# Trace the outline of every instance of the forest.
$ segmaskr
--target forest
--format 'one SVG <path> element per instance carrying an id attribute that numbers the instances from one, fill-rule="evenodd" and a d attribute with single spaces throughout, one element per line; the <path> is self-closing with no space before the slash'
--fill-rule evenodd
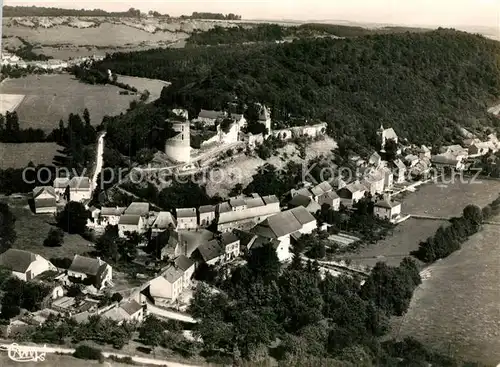
<path id="1" fill-rule="evenodd" d="M 140 15 L 140 11 L 132 8 L 125 12 L 109 12 L 99 9 L 67 9 L 52 7 L 22 6 L 3 6 L 3 17 L 26 17 L 30 16 L 35 17 L 48 17 L 71 16 L 87 16 L 110 17 L 128 17 Z"/>
<path id="2" fill-rule="evenodd" d="M 373 35 L 340 40 L 328 39 L 303 39 L 284 44 L 265 44 L 201 47 L 171 50 L 157 49 L 139 52 L 108 55 L 96 68 L 111 69 L 114 73 L 172 81 L 172 85 L 164 89 L 157 104 L 163 108 L 185 107 L 193 117 L 202 109 L 220 109 L 236 99 L 247 102 L 260 101 L 270 106 L 273 120 L 282 121 L 293 117 L 316 118 L 327 122 L 330 136 L 337 139 L 351 137 L 361 145 L 376 146 L 376 131 L 381 125 L 393 127 L 399 136 L 416 144 L 438 145 L 458 139 L 458 126 L 464 126 L 476 133 L 485 126 L 499 126 L 499 120 L 487 114 L 486 107 L 499 95 L 500 85 L 498 57 L 500 49 L 498 43 L 479 36 L 451 30 L 440 29 L 432 32 Z"/>
<path id="3" fill-rule="evenodd" d="M 210 45 L 233 44 L 240 44 L 248 42 L 271 42 L 284 40 L 286 38 L 301 38 L 324 37 L 332 36 L 335 37 L 355 37 L 378 34 L 397 33 L 411 31 L 415 32 L 430 31 L 425 29 L 398 27 L 387 27 L 375 29 L 371 29 L 355 26 L 351 26 L 316 23 L 308 23 L 295 26 L 288 26 L 266 23 L 265 24 L 251 25 L 232 27 L 223 27 L 217 26 L 205 32 L 195 32 L 187 39 L 187 45 Z"/>

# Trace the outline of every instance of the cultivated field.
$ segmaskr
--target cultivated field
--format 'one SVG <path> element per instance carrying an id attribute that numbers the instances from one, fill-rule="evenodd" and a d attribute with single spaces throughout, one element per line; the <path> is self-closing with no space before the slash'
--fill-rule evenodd
<path id="1" fill-rule="evenodd" d="M 444 187 L 434 184 L 428 184 L 420 187 L 416 193 L 407 194 L 402 200 L 402 213 L 407 214 L 427 214 L 431 216 L 459 216 L 466 205 L 473 204 L 483 207 L 497 198 L 500 191 L 500 182 L 484 180 L 476 184 L 458 182 Z M 400 261 L 412 251 L 418 249 L 418 244 L 434 234 L 440 226 L 448 223 L 447 221 L 425 220 L 411 218 L 397 226 L 392 236 L 360 250 L 359 253 L 342 256 L 342 258 L 350 258 L 354 263 L 373 267 L 378 261 L 385 261 L 391 265 L 398 265 Z"/>
<path id="2" fill-rule="evenodd" d="M 121 83 L 127 84 L 136 88 L 140 92 L 147 90 L 150 92 L 150 96 L 148 102 L 154 101 L 160 97 L 163 87 L 171 85 L 169 82 L 154 79 L 126 76 L 122 75 L 118 75 L 117 81 Z"/>
<path id="3" fill-rule="evenodd" d="M 478 361 L 491 366 L 497 365 L 500 361 L 500 293 L 499 289 L 500 269 L 500 249 L 499 242 L 500 226 L 485 225 L 483 230 L 469 239 L 460 250 L 424 270 L 431 277 L 423 280 L 423 284 L 416 289 L 409 309 L 405 317 L 395 326 L 395 333 L 401 336 L 410 335 L 445 353 L 449 352 L 466 360 Z"/>
<path id="4" fill-rule="evenodd" d="M 11 94 L 22 94 L 26 96 L 16 109 L 19 119 L 21 128 L 39 128 L 49 131 L 58 126 L 60 118 L 66 121 L 70 113 L 77 113 L 82 114 L 85 107 L 89 110 L 92 125 L 99 125 L 105 115 L 117 115 L 127 110 L 131 101 L 136 100 L 137 96 L 119 95 L 120 88 L 110 85 L 91 85 L 80 82 L 68 74 L 58 74 L 54 75 L 30 75 L 24 78 L 4 80 L 0 86 L 0 93 Z"/>
<path id="5" fill-rule="evenodd" d="M 25 96 L 24 95 L 14 94 L 0 94 L 0 114 L 5 115 L 7 111 L 8 112 L 13 112 L 19 105 L 23 100 Z"/>
<path id="6" fill-rule="evenodd" d="M 26 168 L 31 161 L 36 166 L 41 164 L 48 165 L 52 165 L 54 156 L 59 155 L 58 151 L 63 148 L 54 143 L 26 143 L 20 144 L 0 143 L 0 169 L 13 168 Z"/>

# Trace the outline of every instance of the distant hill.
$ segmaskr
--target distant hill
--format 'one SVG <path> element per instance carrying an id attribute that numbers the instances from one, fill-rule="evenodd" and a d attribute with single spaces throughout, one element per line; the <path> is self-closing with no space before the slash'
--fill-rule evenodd
<path id="1" fill-rule="evenodd" d="M 400 136 L 420 144 L 437 144 L 454 141 L 458 136 L 458 125 L 480 133 L 485 126 L 499 127 L 499 120 L 487 115 L 487 104 L 500 96 L 500 72 L 499 68 L 500 44 L 480 36 L 449 30 L 441 29 L 433 32 L 372 35 L 341 40 L 325 39 L 305 39 L 283 44 L 263 44 L 227 47 L 223 46 L 202 47 L 174 50 L 159 49 L 133 53 L 120 53 L 109 56 L 99 66 L 117 73 L 173 81 L 172 85 L 163 91 L 161 101 L 164 106 L 188 107 L 192 116 L 202 108 L 222 108 L 235 98 L 245 101 L 263 101 L 272 107 L 273 120 L 286 120 L 291 115 L 322 119 L 328 122 L 330 134 L 335 138 L 352 137 L 361 145 L 375 145 L 375 133 L 381 124 L 393 127 Z"/>
<path id="2" fill-rule="evenodd" d="M 101 9 L 95 9 L 91 10 L 87 9 L 67 9 L 51 7 L 23 6 L 3 6 L 3 17 L 47 17 L 68 16 L 72 16 L 76 17 L 81 16 L 116 17 L 122 17 L 139 16 L 141 11 L 131 8 L 125 12 L 108 12 Z"/>

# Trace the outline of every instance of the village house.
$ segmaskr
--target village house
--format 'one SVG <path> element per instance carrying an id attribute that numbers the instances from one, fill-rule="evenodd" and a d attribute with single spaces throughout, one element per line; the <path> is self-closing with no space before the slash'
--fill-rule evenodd
<path id="1" fill-rule="evenodd" d="M 340 177 L 335 177 L 335 178 L 331 180 L 331 185 L 335 191 L 337 191 L 347 186 L 347 182 L 346 182 Z"/>
<path id="2" fill-rule="evenodd" d="M 102 207 L 98 218 L 98 225 L 105 227 L 109 225 L 113 226 L 118 225 L 121 216 L 124 212 L 126 208 L 127 207 Z"/>
<path id="3" fill-rule="evenodd" d="M 218 231 L 223 232 L 231 230 L 235 228 L 242 229 L 249 229 L 249 228 L 270 216 L 280 212 L 279 201 L 275 195 L 261 197 L 257 195 L 252 195 L 251 197 L 231 199 L 229 202 L 222 203 L 217 206 L 218 214 L 218 223 L 217 227 Z"/>
<path id="4" fill-rule="evenodd" d="M 202 109 L 199 114 L 197 118 L 192 121 L 196 122 L 200 122 L 207 126 L 211 126 L 215 125 L 217 120 L 226 118 L 227 117 L 227 113 L 223 111 L 206 110 Z"/>
<path id="5" fill-rule="evenodd" d="M 177 226 L 176 221 L 172 214 L 170 212 L 166 211 L 162 211 L 160 212 L 159 212 L 154 221 L 152 224 L 151 229 L 152 235 L 155 236 L 159 234 L 157 233 L 163 232 L 170 229 L 175 229 Z"/>
<path id="6" fill-rule="evenodd" d="M 107 286 L 112 284 L 112 267 L 108 264 L 99 258 L 95 259 L 78 255 L 75 255 L 71 264 L 67 271 L 68 277 L 76 278 L 80 281 L 84 281 L 87 279 L 99 290 L 100 290 Z"/>
<path id="7" fill-rule="evenodd" d="M 304 196 L 300 194 L 297 194 L 293 196 L 293 197 L 288 203 L 288 208 L 293 208 L 301 206 L 305 208 L 311 213 L 316 213 L 319 209 L 320 211 L 321 207 L 319 203 L 312 199 L 312 197 Z"/>
<path id="8" fill-rule="evenodd" d="M 92 192 L 91 181 L 88 177 L 74 177 L 69 180 L 69 184 L 70 201 L 81 202 L 85 200 L 90 200 L 92 196 Z"/>
<path id="9" fill-rule="evenodd" d="M 169 259 L 173 260 L 182 254 L 188 257 L 201 245 L 208 242 L 214 237 L 213 233 L 205 229 L 199 229 L 194 231 L 190 230 L 171 230 L 159 233 L 155 240 L 158 244 L 158 248 L 161 248 L 161 260 Z"/>
<path id="10" fill-rule="evenodd" d="M 396 173 L 395 178 L 396 183 L 401 184 L 399 183 L 404 183 L 406 180 L 407 169 L 405 165 L 400 159 L 396 159 L 394 162 L 395 169 Z"/>
<path id="11" fill-rule="evenodd" d="M 319 184 L 311 188 L 311 190 L 310 190 L 314 196 L 315 201 L 318 202 L 319 198 L 322 194 L 327 193 L 333 191 L 333 189 L 329 182 L 325 181 L 324 181 Z"/>
<path id="12" fill-rule="evenodd" d="M 13 275 L 23 281 L 28 281 L 47 271 L 57 271 L 57 268 L 51 263 L 39 255 L 27 251 L 15 249 L 9 249 L 0 255 L 0 265 L 11 270 Z"/>
<path id="13" fill-rule="evenodd" d="M 425 158 L 431 158 L 431 151 L 427 146 L 423 145 L 422 145 L 419 151 L 419 157 L 420 159 Z"/>
<path id="14" fill-rule="evenodd" d="M 467 158 L 468 156 L 468 149 L 461 146 L 457 144 L 453 145 L 447 146 L 441 148 L 440 151 L 440 155 L 451 156 L 452 156 L 457 160 L 461 161 Z"/>
<path id="15" fill-rule="evenodd" d="M 57 199 L 57 195 L 53 187 L 47 186 L 43 186 L 41 187 L 34 187 L 33 192 L 34 210 L 35 214 L 53 214 L 57 212 L 57 205 L 56 203 Z"/>
<path id="16" fill-rule="evenodd" d="M 198 222 L 197 217 L 196 208 L 178 208 L 177 210 L 176 208 L 177 225 L 177 229 L 181 230 L 182 229 L 196 229 L 198 226 Z"/>
<path id="17" fill-rule="evenodd" d="M 149 284 L 149 294 L 155 305 L 167 305 L 175 301 L 183 291 L 183 271 L 172 266 L 167 269 L 163 274 L 152 280 Z"/>
<path id="18" fill-rule="evenodd" d="M 334 191 L 330 191 L 324 193 L 318 197 L 318 204 L 321 206 L 325 205 L 329 205 L 330 206 L 332 210 L 337 211 L 339 210 L 341 201 L 339 196 Z"/>
<path id="19" fill-rule="evenodd" d="M 371 174 L 365 177 L 361 183 L 367 190 L 372 196 L 374 196 L 383 192 L 384 190 L 385 177 L 384 176 L 380 171 L 376 171 Z"/>
<path id="20" fill-rule="evenodd" d="M 405 156 L 405 160 L 406 164 L 410 167 L 414 167 L 418 162 L 419 161 L 419 157 L 413 154 L 407 154 L 409 155 Z"/>
<path id="21" fill-rule="evenodd" d="M 198 210 L 199 212 L 199 222 L 201 227 L 207 227 L 211 224 L 213 223 L 216 218 L 216 206 L 212 205 L 203 205 L 205 206 L 200 206 Z"/>
<path id="22" fill-rule="evenodd" d="M 374 215 L 382 219 L 385 219 L 394 222 L 400 217 L 401 213 L 401 203 L 389 200 L 391 199 L 387 197 L 379 201 L 374 204 Z"/>
<path id="23" fill-rule="evenodd" d="M 187 257 L 188 256 L 180 255 L 174 261 L 174 266 L 175 266 L 183 272 L 183 288 L 186 289 L 190 287 L 192 283 L 192 279 L 195 269 L 195 265 L 194 261 Z"/>
<path id="24" fill-rule="evenodd" d="M 392 188 L 394 179 L 394 176 L 391 170 L 387 167 L 382 167 L 381 170 L 382 175 L 383 173 L 384 179 L 384 189 L 388 189 Z"/>
<path id="25" fill-rule="evenodd" d="M 250 232 L 257 235 L 272 240 L 276 240 L 280 242 L 276 249 L 279 260 L 283 262 L 288 261 L 291 257 L 290 247 L 291 243 L 290 237 L 293 233 L 298 232 L 302 234 L 310 233 L 317 228 L 317 221 L 305 208 L 301 207 L 296 208 L 279 213 L 268 218 L 254 227 Z"/>
<path id="26" fill-rule="evenodd" d="M 225 261 L 229 261 L 236 258 L 240 255 L 240 241 L 238 237 L 233 233 L 230 232 L 226 232 L 221 234 L 220 238 L 220 242 L 224 250 L 225 257 Z"/>
<path id="27" fill-rule="evenodd" d="M 367 188 L 362 184 L 358 180 L 352 183 L 337 191 L 337 193 L 341 199 L 341 203 L 346 206 L 351 206 L 358 201 L 363 198 L 366 192 L 367 192 Z"/>
<path id="28" fill-rule="evenodd" d="M 118 224 L 119 236 L 123 238 L 127 236 L 128 233 L 143 233 L 146 229 L 147 217 L 149 216 L 150 208 L 149 203 L 139 202 L 133 202 L 127 208 L 120 217 Z"/>
<path id="29" fill-rule="evenodd" d="M 472 157 L 477 157 L 486 155 L 491 149 L 493 145 L 489 142 L 478 142 L 480 143 L 475 143 L 471 145 L 468 149 L 469 156 Z"/>
<path id="30" fill-rule="evenodd" d="M 145 316 L 144 313 L 144 307 L 135 300 L 129 300 L 113 307 L 106 311 L 101 314 L 102 317 L 108 318 L 118 322 L 118 325 L 120 325 L 124 322 L 134 322 L 134 321 L 139 323 L 143 321 Z"/>
<path id="31" fill-rule="evenodd" d="M 377 167 L 382 163 L 382 159 L 380 155 L 376 152 L 374 152 L 370 157 L 368 163 L 373 166 Z"/>
<path id="32" fill-rule="evenodd" d="M 464 159 L 462 155 L 457 156 L 451 153 L 444 153 L 437 155 L 431 157 L 431 163 L 438 169 L 445 169 L 443 168 L 458 170 L 462 170 L 465 168 Z"/>
<path id="33" fill-rule="evenodd" d="M 313 194 L 312 193 L 309 189 L 308 187 L 303 187 L 299 189 L 291 189 L 290 193 L 292 197 L 292 198 L 299 195 L 302 196 L 307 197 L 312 199 L 313 198 Z"/>
<path id="34" fill-rule="evenodd" d="M 218 239 L 214 239 L 210 241 L 199 246 L 193 254 L 193 258 L 195 258 L 198 262 L 213 266 L 223 262 L 225 258 L 225 252 L 223 247 Z"/>

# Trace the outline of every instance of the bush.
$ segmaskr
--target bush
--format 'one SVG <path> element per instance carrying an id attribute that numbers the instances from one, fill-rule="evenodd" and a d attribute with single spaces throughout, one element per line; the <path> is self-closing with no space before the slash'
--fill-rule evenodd
<path id="1" fill-rule="evenodd" d="M 103 360 L 103 356 L 100 350 L 86 345 L 81 345 L 76 348 L 74 353 L 72 354 L 75 358 L 91 360 L 99 360 L 99 361 Z"/>
<path id="2" fill-rule="evenodd" d="M 64 232 L 59 228 L 51 228 L 48 233 L 47 238 L 44 240 L 43 245 L 47 247 L 58 247 L 62 245 L 64 237 Z"/>

